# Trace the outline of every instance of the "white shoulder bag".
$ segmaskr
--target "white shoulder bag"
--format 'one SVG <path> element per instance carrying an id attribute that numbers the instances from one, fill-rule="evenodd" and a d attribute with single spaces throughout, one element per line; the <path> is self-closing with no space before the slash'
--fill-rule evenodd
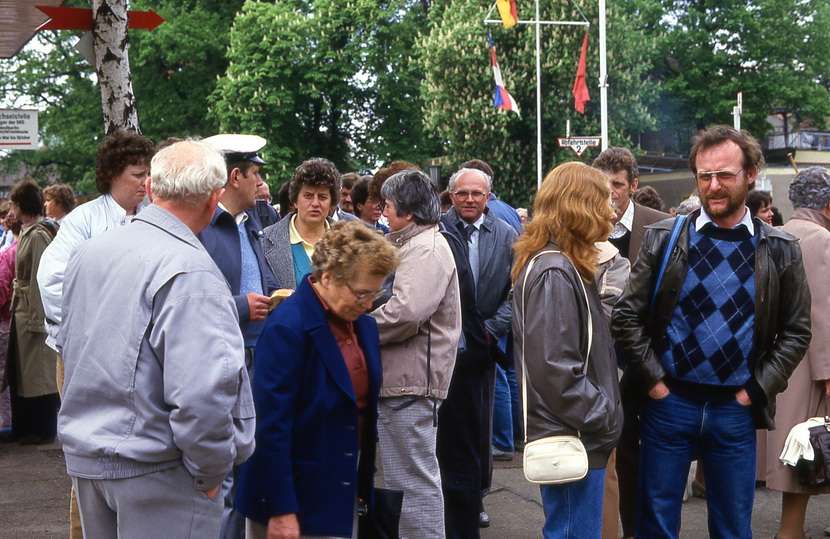
<path id="1" fill-rule="evenodd" d="M 547 437 L 527 443 L 527 389 L 528 379 L 524 353 L 526 341 L 523 329 L 522 350 L 520 359 L 523 379 L 522 400 L 525 444 L 523 466 L 525 476 L 528 481 L 538 484 L 558 484 L 576 481 L 585 477 L 588 470 L 588 462 L 587 453 L 577 430 L 577 436 L 564 435 Z M 529 274 L 537 258 L 544 254 L 562 252 L 551 250 L 538 253 L 528 263 L 524 278 L 521 310 L 523 327 L 526 326 L 525 309 L 526 287 Z M 588 351 L 582 372 L 586 371 L 591 349 L 593 332 L 591 311 L 586 289 L 580 276 L 579 279 L 585 298 L 588 315 Z"/>

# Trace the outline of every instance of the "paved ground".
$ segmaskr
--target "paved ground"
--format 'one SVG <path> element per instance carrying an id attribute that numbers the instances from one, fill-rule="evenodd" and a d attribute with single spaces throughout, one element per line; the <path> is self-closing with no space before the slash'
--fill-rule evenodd
<path id="1" fill-rule="evenodd" d="M 521 454 L 517 453 L 512 462 L 497 462 L 492 493 L 485 499 L 485 506 L 491 517 L 491 527 L 482 531 L 482 539 L 519 539 L 539 537 L 544 519 L 539 488 L 525 480 L 521 467 Z M 752 527 L 754 536 L 758 538 L 773 538 L 778 529 L 780 515 L 781 493 L 763 488 L 758 488 L 755 496 Z M 681 537 L 691 539 L 708 538 L 706 500 L 692 497 L 683 507 Z M 830 496 L 813 497 L 808 508 L 805 532 L 814 539 L 824 538 L 824 531 L 830 524 Z"/>
<path id="2" fill-rule="evenodd" d="M 65 538 L 68 533 L 68 501 L 70 481 L 66 475 L 62 453 L 57 445 L 42 447 L 21 446 L 17 444 L 0 444 L 0 539 L 20 539 Z M 495 471 L 493 491 L 484 502 L 491 517 L 492 526 L 482 531 L 483 539 L 518 539 L 539 537 L 543 519 L 538 487 L 525 481 L 522 473 L 520 454 L 511 462 L 499 462 Z M 777 530 L 780 507 L 780 493 L 759 488 L 756 492 L 753 526 L 754 536 L 760 538 L 772 538 Z M 682 538 L 707 538 L 705 500 L 694 498 L 684 505 Z M 808 508 L 806 533 L 815 539 L 822 538 L 824 529 L 830 525 L 830 497 L 815 497 Z"/>

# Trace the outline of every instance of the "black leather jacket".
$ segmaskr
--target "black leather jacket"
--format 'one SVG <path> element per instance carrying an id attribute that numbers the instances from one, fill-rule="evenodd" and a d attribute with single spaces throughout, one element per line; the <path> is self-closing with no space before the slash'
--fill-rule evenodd
<path id="1" fill-rule="evenodd" d="M 755 259 L 755 282 L 756 286 L 754 340 L 757 359 L 753 375 L 745 388 L 753 400 L 753 415 L 756 428 L 774 429 L 775 397 L 787 387 L 787 380 L 804 355 L 811 339 L 810 322 L 810 293 L 805 274 L 799 245 L 796 238 L 755 218 L 755 227 L 760 227 Z M 645 394 L 667 374 L 659 360 L 659 348 L 674 310 L 687 272 L 689 228 L 699 215 L 699 209 L 686 219 L 670 256 L 659 288 L 650 307 L 658 272 L 674 221 L 668 219 L 648 227 L 639 255 L 633 266 L 627 286 L 613 311 L 612 332 L 635 381 Z"/>
<path id="2" fill-rule="evenodd" d="M 622 427 L 622 413 L 615 360 L 610 331 L 594 284 L 586 284 L 593 325 L 593 338 L 587 369 L 583 372 L 588 345 L 588 312 L 579 274 L 562 253 L 547 253 L 540 256 L 531 269 L 525 286 L 526 264 L 515 284 L 512 298 L 514 343 L 517 381 L 523 386 L 522 356 L 527 366 L 528 382 L 527 393 L 527 441 L 555 435 L 580 435 L 588 454 L 589 467 L 604 468 L 611 451 L 618 443 Z M 544 250 L 560 250 L 555 244 L 549 243 Z"/>

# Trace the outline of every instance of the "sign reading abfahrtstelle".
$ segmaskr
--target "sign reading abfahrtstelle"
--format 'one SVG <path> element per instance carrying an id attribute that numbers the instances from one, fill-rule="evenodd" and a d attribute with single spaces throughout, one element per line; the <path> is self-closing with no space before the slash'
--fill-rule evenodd
<path id="1" fill-rule="evenodd" d="M 36 150 L 38 147 L 38 111 L 34 110 L 26 110 L 0 109 L 0 149 Z"/>
<path id="2" fill-rule="evenodd" d="M 559 147 L 569 147 L 575 152 L 577 156 L 581 156 L 588 147 L 598 147 L 601 142 L 601 137 L 571 137 L 569 136 L 565 138 L 558 138 Z"/>

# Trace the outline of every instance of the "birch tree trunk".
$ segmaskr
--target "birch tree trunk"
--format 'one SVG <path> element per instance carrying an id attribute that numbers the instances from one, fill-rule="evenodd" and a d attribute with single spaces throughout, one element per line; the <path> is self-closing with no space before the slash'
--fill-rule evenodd
<path id="1" fill-rule="evenodd" d="M 140 132 L 134 93 L 132 87 L 128 53 L 127 20 L 127 0 L 92 0 L 93 32 L 93 47 L 95 55 L 95 65 L 101 93 L 103 117 L 107 134 L 119 129 L 125 129 Z"/>

